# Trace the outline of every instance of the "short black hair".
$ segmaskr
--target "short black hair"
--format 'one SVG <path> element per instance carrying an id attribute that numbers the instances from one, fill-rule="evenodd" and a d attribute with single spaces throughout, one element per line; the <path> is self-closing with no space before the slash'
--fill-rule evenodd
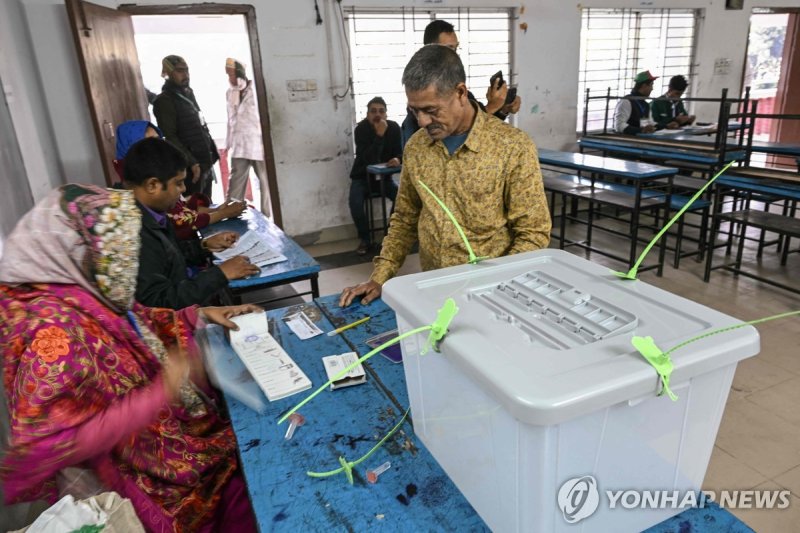
<path id="1" fill-rule="evenodd" d="M 148 178 L 155 177 L 165 186 L 169 180 L 178 174 L 181 170 L 185 171 L 188 165 L 187 158 L 176 146 L 165 140 L 158 138 L 145 138 L 131 146 L 124 160 L 124 180 L 126 185 L 135 186 L 142 185 Z"/>
<path id="2" fill-rule="evenodd" d="M 412 57 L 403 71 L 402 82 L 407 91 L 421 91 L 433 84 L 439 96 L 449 95 L 459 83 L 466 83 L 466 77 L 463 65 L 457 53 L 448 47 L 442 46 L 422 46 Z"/>
<path id="3" fill-rule="evenodd" d="M 669 82 L 669 89 L 684 92 L 688 86 L 688 82 L 686 78 L 682 75 L 676 75 L 671 78 Z"/>
<path id="4" fill-rule="evenodd" d="M 426 26 L 424 31 L 423 42 L 424 45 L 432 44 L 438 42 L 439 35 L 443 33 L 455 33 L 455 29 L 452 24 L 443 20 L 434 20 Z"/>
<path id="5" fill-rule="evenodd" d="M 378 104 L 383 105 L 385 109 L 387 106 L 385 101 L 382 97 L 378 96 L 376 96 L 369 101 L 367 105 L 368 109 L 371 105 L 376 104 Z"/>

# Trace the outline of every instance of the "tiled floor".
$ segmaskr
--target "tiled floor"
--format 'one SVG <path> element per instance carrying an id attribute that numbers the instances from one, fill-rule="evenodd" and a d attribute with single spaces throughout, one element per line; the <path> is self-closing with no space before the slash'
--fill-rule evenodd
<path id="1" fill-rule="evenodd" d="M 784 510 L 730 510 L 758 533 L 800 532 L 800 348 L 800 317 L 796 316 L 758 325 L 762 346 L 760 354 L 739 364 L 703 487 L 707 490 L 764 489 L 786 488 L 792 491 L 791 506 Z M 667 265 L 661 278 L 650 272 L 641 273 L 640 279 L 743 320 L 753 320 L 789 311 L 800 310 L 800 296 L 724 271 L 714 271 L 709 284 L 702 281 L 703 265 L 688 257 L 682 261 L 680 270 Z M 364 263 L 348 267 L 322 271 L 320 279 L 321 295 L 337 293 L 344 287 L 366 280 L 371 272 L 371 263 Z M 775 259 L 774 248 L 766 252 L 760 268 L 789 285 L 799 286 L 800 258 L 798 254 L 790 255 L 788 265 L 782 268 Z M 319 249 L 309 249 L 313 256 L 355 250 L 357 242 L 330 243 Z M 408 257 L 402 273 L 419 271 L 418 256 Z M 617 269 L 623 268 L 620 264 L 596 254 L 591 259 Z M 604 246 L 615 246 L 613 239 L 605 239 Z M 752 252 L 744 257 L 754 261 Z"/>

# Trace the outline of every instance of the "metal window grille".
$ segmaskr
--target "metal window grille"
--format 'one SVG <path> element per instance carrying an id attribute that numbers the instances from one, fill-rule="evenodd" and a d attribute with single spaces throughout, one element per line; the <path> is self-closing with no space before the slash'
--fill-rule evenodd
<path id="1" fill-rule="evenodd" d="M 687 96 L 691 94 L 695 64 L 694 55 L 697 24 L 700 16 L 699 10 L 685 9 L 608 9 L 586 8 L 582 10 L 582 22 L 580 38 L 580 59 L 577 131 L 582 129 L 586 88 L 590 89 L 590 96 L 605 95 L 609 88 L 612 96 L 621 96 L 630 93 L 636 73 L 647 70 L 659 78 L 654 82 L 653 97 L 665 93 L 671 76 L 682 74 L 690 80 Z M 606 100 L 590 100 L 587 128 L 591 130 L 603 129 Z M 609 128 L 613 119 L 613 113 L 609 113 Z"/>
<path id="2" fill-rule="evenodd" d="M 479 100 L 484 101 L 490 78 L 497 70 L 502 70 L 504 79 L 512 84 L 515 80 L 511 67 L 511 9 L 473 9 L 469 8 L 426 10 L 407 8 L 385 10 L 349 8 L 344 11 L 349 42 L 355 122 L 365 118 L 367 102 L 375 96 L 382 96 L 387 103 L 387 117 L 401 124 L 406 115 L 406 97 L 401 81 L 403 69 L 412 55 L 423 45 L 424 28 L 434 19 L 443 19 L 453 24 L 458 35 L 460 46 L 458 51 L 465 68 L 468 86 Z"/>

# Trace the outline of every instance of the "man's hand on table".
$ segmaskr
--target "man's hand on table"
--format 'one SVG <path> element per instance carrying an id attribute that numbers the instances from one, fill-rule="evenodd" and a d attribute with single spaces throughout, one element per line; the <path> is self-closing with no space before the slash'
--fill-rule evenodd
<path id="1" fill-rule="evenodd" d="M 244 201 L 238 200 L 234 200 L 216 208 L 216 211 L 221 214 L 223 218 L 233 218 L 237 217 L 242 214 L 247 207 L 247 205 Z"/>
<path id="2" fill-rule="evenodd" d="M 341 294 L 339 302 L 340 307 L 348 307 L 357 297 L 362 296 L 361 303 L 362 305 L 366 305 L 381 296 L 382 289 L 381 285 L 374 281 L 371 280 L 355 286 L 345 288 Z"/>
<path id="3" fill-rule="evenodd" d="M 252 304 L 243 304 L 245 305 L 214 307 L 204 307 L 199 309 L 200 314 L 204 321 L 213 324 L 218 324 L 222 326 L 235 331 L 239 329 L 237 325 L 229 319 L 233 317 L 249 313 L 262 312 L 264 309 Z"/>
<path id="4" fill-rule="evenodd" d="M 229 248 L 235 244 L 239 237 L 238 233 L 231 231 L 222 231 L 206 238 L 202 240 L 203 247 L 212 252 L 219 252 Z"/>
<path id="5" fill-rule="evenodd" d="M 395 157 L 386 162 L 386 166 L 391 168 L 400 166 L 401 164 L 400 160 L 396 157 Z"/>
<path id="6" fill-rule="evenodd" d="M 251 263 L 248 257 L 241 255 L 232 258 L 218 265 L 229 281 L 259 274 L 261 270 L 259 267 Z"/>

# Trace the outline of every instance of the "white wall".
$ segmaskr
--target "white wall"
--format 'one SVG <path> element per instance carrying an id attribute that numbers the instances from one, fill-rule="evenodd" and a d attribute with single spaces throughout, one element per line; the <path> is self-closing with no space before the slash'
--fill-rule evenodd
<path id="1" fill-rule="evenodd" d="M 336 107 L 330 95 L 328 34 L 325 25 L 316 26 L 313 2 L 271 2 L 267 10 L 257 3 L 258 29 L 267 88 L 279 187 L 285 227 L 288 234 L 299 235 L 351 224 L 347 204 L 348 172 L 352 163 L 351 144 L 353 121 L 349 100 Z M 698 35 L 696 78 L 691 80 L 698 95 L 715 97 L 724 86 L 738 92 L 743 67 L 750 11 L 753 6 L 797 7 L 797 0 L 745 1 L 744 11 L 725 11 L 724 0 L 663 0 L 641 1 L 585 0 L 579 4 L 555 0 L 528 1 L 518 22 L 528 22 L 528 32 L 515 31 L 514 46 L 522 106 L 517 125 L 529 133 L 539 145 L 551 148 L 574 148 L 579 52 L 580 7 L 699 8 L 705 13 Z M 100 169 L 75 52 L 64 5 L 58 0 L 11 0 L 0 5 L 0 20 L 9 14 L 15 27 L 13 35 L 0 37 L 3 55 L 12 50 L 28 68 L 21 74 L 22 89 L 41 84 L 43 90 L 25 93 L 29 109 L 42 111 L 37 124 L 52 131 L 54 140 L 26 138 L 20 145 L 33 141 L 42 153 L 48 172 L 58 172 L 68 180 L 91 179 L 102 184 Z M 317 79 L 320 99 L 310 102 L 289 102 L 285 81 L 295 79 Z M 520 7 L 505 0 L 437 1 L 433 7 Z M 387 0 L 345 0 L 344 6 L 397 7 L 400 3 Z M 319 0 L 325 24 L 334 23 L 333 0 Z M 714 75 L 714 60 L 720 58 L 732 60 L 728 75 Z M 28 172 L 33 189 L 41 188 L 42 178 Z M 425 0 L 403 2 L 420 9 L 433 4 Z M 165 0 L 148 0 L 138 4 L 167 4 L 180 2 Z M 341 58 L 340 44 L 334 39 L 333 58 Z M 334 68 L 341 84 L 341 63 L 336 60 Z M 99 4 L 114 7 L 118 1 L 98 0 Z M 14 47 L 5 46 L 10 37 Z M 51 175 L 50 183 L 61 181 Z M 26 32 L 36 38 L 27 40 Z"/>
<path id="2" fill-rule="evenodd" d="M 25 176 L 14 173 L 8 168 L 0 168 L 0 181 L 3 190 L 10 188 L 29 188 L 34 199 L 40 199 L 61 182 L 61 164 L 57 153 L 49 115 L 44 106 L 44 97 L 37 67 L 31 51 L 28 29 L 21 6 L 16 0 L 0 5 L 0 77 L 16 135 L 25 173 L 29 185 L 22 187 L 17 185 Z"/>

